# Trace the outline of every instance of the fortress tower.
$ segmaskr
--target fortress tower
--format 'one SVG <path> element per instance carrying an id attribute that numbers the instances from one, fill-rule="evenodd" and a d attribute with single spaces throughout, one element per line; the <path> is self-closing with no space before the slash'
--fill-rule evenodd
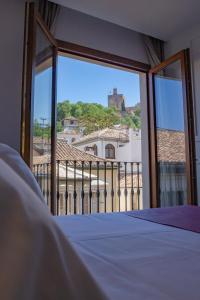
<path id="1" fill-rule="evenodd" d="M 113 89 L 113 93 L 112 95 L 108 95 L 108 107 L 115 107 L 118 111 L 123 112 L 125 111 L 125 99 L 123 95 L 124 94 L 118 94 L 117 92 L 117 88 L 115 88 Z"/>

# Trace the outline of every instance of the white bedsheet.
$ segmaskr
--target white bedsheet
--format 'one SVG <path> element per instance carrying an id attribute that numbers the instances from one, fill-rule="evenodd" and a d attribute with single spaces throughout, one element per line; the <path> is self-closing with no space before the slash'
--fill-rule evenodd
<path id="1" fill-rule="evenodd" d="M 68 238 L 72 243 L 75 249 L 87 267 L 91 275 L 105 294 L 105 298 L 118 300 L 132 299 L 141 300 L 139 299 L 166 300 L 172 299 L 179 300 L 200 300 L 200 234 L 195 233 L 130 217 L 122 213 L 117 214 L 103 214 L 84 216 L 55 217 L 56 222 Z"/>

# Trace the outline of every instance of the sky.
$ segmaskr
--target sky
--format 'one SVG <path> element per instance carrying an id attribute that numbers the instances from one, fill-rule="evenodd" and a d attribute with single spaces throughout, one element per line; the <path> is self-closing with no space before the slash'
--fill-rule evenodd
<path id="1" fill-rule="evenodd" d="M 80 101 L 94 103 L 99 103 L 107 107 L 107 96 L 112 93 L 113 88 L 117 88 L 119 93 L 121 93 L 125 96 L 126 106 L 132 106 L 140 101 L 139 74 L 101 65 L 62 56 L 59 56 L 58 61 L 57 101 L 61 102 L 65 100 L 69 100 L 74 103 Z M 164 78 L 164 79 L 158 76 L 155 81 L 156 97 L 157 127 L 167 129 L 184 130 L 182 83 L 181 85 L 181 81 Z M 34 119 L 38 119 L 41 123 L 41 118 L 47 118 L 46 122 L 50 122 L 51 110 L 51 96 L 52 74 L 51 68 L 50 68 L 38 74 L 35 79 L 34 104 Z"/>
<path id="2" fill-rule="evenodd" d="M 162 128 L 174 130 L 178 130 L 183 131 L 184 129 L 184 113 L 183 102 L 182 85 L 182 81 L 178 80 L 156 77 L 155 80 L 155 85 L 156 107 L 156 111 L 157 127 Z"/>
<path id="3" fill-rule="evenodd" d="M 139 75 L 137 73 L 129 72 L 88 62 L 66 57 L 59 56 L 58 63 L 58 103 L 68 99 L 74 102 L 80 101 L 94 103 L 99 103 L 107 107 L 107 99 L 108 95 L 112 93 L 113 88 L 117 88 L 119 93 L 122 93 L 125 97 L 127 106 L 132 106 L 140 101 L 139 79 Z"/>
<path id="4" fill-rule="evenodd" d="M 99 103 L 107 107 L 107 99 L 109 94 L 112 94 L 113 88 L 117 88 L 119 93 L 123 94 L 125 96 L 126 106 L 132 106 L 140 101 L 140 94 L 139 77 L 138 73 L 125 71 L 115 68 L 108 67 L 72 58 L 60 56 L 58 58 L 57 97 L 57 102 L 62 102 L 65 100 L 69 100 L 74 103 L 80 101 L 90 103 Z M 52 69 L 50 68 L 36 75 L 35 81 L 34 110 L 34 119 L 39 119 L 43 118 L 50 119 L 50 109 Z"/>

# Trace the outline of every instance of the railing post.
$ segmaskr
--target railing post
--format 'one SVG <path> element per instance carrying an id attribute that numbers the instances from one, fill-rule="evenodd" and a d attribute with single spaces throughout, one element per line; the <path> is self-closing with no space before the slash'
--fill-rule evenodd
<path id="1" fill-rule="evenodd" d="M 82 214 L 84 214 L 84 200 L 85 196 L 84 187 L 84 161 L 81 162 L 82 170 L 82 188 L 81 193 L 82 207 Z"/>
<path id="2" fill-rule="evenodd" d="M 99 204 L 100 198 L 99 183 L 99 161 L 97 161 L 97 211 L 99 214 L 100 208 L 100 202 Z"/>
<path id="3" fill-rule="evenodd" d="M 65 186 L 65 212 L 67 216 L 68 213 L 68 161 L 66 161 L 65 164 L 66 171 Z"/>
<path id="4" fill-rule="evenodd" d="M 121 201 L 120 203 L 121 199 L 121 190 L 120 183 L 121 179 L 120 170 L 121 164 L 122 163 L 118 162 L 118 194 L 119 208 L 119 213 L 121 210 Z"/>
<path id="5" fill-rule="evenodd" d="M 90 160 L 89 165 L 89 211 L 91 215 L 92 205 L 91 201 L 92 203 L 92 187 L 91 182 L 92 178 L 91 180 L 92 172 L 92 163 Z"/>
<path id="6" fill-rule="evenodd" d="M 59 215 L 59 211 L 60 205 L 59 201 L 60 199 L 60 161 L 57 161 L 57 198 L 56 196 L 57 204 L 56 202 L 57 206 L 56 204 L 57 211 L 57 215 Z"/>
<path id="7" fill-rule="evenodd" d="M 107 175 L 107 163 L 105 160 L 104 165 L 104 204 L 105 202 L 104 207 L 105 214 L 107 211 L 107 189 L 106 185 Z"/>
<path id="8" fill-rule="evenodd" d="M 125 196 L 125 211 L 127 211 L 127 162 L 124 162 L 125 168 L 125 192 L 124 190 Z"/>

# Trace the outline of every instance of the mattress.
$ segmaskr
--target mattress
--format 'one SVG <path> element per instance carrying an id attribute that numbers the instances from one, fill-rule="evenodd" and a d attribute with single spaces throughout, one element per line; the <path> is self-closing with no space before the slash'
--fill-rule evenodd
<path id="1" fill-rule="evenodd" d="M 200 298 L 200 234 L 174 227 L 160 224 L 145 220 L 133 217 L 124 213 L 113 213 L 111 214 L 99 214 L 80 216 L 64 216 L 54 217 L 56 222 L 73 246 L 74 250 L 84 263 L 85 266 L 95 282 L 105 296 L 105 299 L 138 299 L 167 300 L 171 299 L 182 300 L 190 299 L 195 300 Z"/>

